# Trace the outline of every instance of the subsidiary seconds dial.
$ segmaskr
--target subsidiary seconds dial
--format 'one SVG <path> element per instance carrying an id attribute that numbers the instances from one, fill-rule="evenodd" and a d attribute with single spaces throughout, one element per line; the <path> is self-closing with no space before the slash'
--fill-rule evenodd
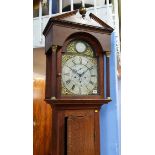
<path id="1" fill-rule="evenodd" d="M 97 94 L 97 63 L 96 59 L 87 57 L 79 56 L 75 56 L 71 58 L 64 64 L 64 65 L 62 69 L 62 81 L 63 85 L 62 86 L 73 94 L 78 95 L 84 95 Z"/>

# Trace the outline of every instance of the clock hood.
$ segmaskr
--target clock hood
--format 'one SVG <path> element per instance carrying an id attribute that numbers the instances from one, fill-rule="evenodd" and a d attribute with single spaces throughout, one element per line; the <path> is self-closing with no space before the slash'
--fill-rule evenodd
<path id="1" fill-rule="evenodd" d="M 45 36 L 48 30 L 54 23 L 70 25 L 74 26 L 75 25 L 80 27 L 81 26 L 86 27 L 90 27 L 90 28 L 95 30 L 96 29 L 103 32 L 112 33 L 112 32 L 114 29 L 104 21 L 102 20 L 92 13 L 90 13 L 86 12 L 85 17 L 84 17 L 81 15 L 79 10 L 76 10 L 72 11 L 58 15 L 51 17 L 48 22 L 43 32 L 43 33 Z"/>

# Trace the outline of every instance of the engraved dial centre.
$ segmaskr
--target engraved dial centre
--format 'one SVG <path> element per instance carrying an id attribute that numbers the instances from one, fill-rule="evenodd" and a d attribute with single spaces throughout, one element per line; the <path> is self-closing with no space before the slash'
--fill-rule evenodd
<path id="1" fill-rule="evenodd" d="M 64 65 L 62 69 L 62 79 L 63 85 L 66 89 L 74 94 L 81 95 L 91 94 L 93 91 L 95 87 L 96 89 L 97 83 L 97 66 L 96 61 L 92 58 L 88 58 L 81 56 L 76 56 L 71 58 L 64 64 Z"/>

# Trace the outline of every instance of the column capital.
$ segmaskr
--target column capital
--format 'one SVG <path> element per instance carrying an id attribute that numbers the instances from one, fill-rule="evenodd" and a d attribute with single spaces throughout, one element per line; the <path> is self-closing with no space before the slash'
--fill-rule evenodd
<path id="1" fill-rule="evenodd" d="M 109 51 L 105 51 L 105 53 L 106 57 L 110 57 L 111 52 Z"/>
<path id="2" fill-rule="evenodd" d="M 52 52 L 56 52 L 58 47 L 57 45 L 53 45 L 51 46 L 52 48 Z"/>

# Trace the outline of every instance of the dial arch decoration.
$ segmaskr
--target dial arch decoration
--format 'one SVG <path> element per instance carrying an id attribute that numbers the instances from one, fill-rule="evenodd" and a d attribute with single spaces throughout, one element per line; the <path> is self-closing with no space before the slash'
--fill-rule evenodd
<path id="1" fill-rule="evenodd" d="M 70 42 L 74 40 L 81 40 L 87 44 L 89 44 L 89 47 L 90 45 L 93 51 L 95 55 L 96 53 L 96 56 L 100 55 L 100 53 L 105 53 L 104 49 L 101 44 L 101 38 L 98 38 L 98 39 L 94 36 L 91 34 L 87 32 L 76 32 L 72 34 L 67 37 L 64 41 L 63 46 L 62 44 L 63 50 L 63 52 L 65 52 L 67 51 L 63 48 L 67 48 L 66 47 L 69 43 Z M 103 42 L 104 44 L 104 39 Z"/>

